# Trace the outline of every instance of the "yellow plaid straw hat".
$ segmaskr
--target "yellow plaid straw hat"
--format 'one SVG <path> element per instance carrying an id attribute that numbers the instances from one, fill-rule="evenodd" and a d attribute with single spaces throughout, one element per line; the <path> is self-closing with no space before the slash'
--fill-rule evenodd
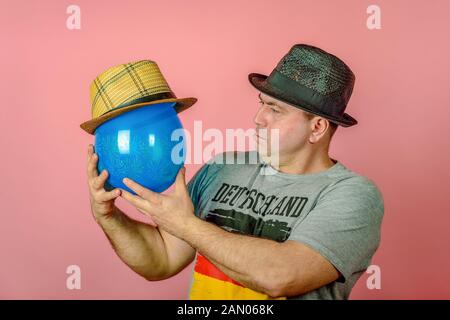
<path id="1" fill-rule="evenodd" d="M 90 87 L 90 93 L 91 111 L 92 119 L 81 124 L 80 127 L 90 134 L 94 134 L 96 128 L 104 122 L 123 113 L 143 106 L 166 102 L 176 102 L 175 108 L 177 112 L 181 112 L 194 104 L 198 100 L 192 97 L 186 98 L 177 98 L 170 88 L 156 63 L 150 60 L 141 60 L 112 67 L 107 70 L 94 79 Z"/>

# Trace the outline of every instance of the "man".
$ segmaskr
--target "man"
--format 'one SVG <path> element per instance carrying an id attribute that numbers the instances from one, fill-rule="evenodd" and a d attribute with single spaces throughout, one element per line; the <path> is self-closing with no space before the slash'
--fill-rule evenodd
<path id="1" fill-rule="evenodd" d="M 357 121 L 344 112 L 353 89 L 354 75 L 345 63 L 336 57 L 316 47 L 300 44 L 292 47 L 269 76 L 250 74 L 249 81 L 259 90 L 260 107 L 255 116 L 258 147 L 272 145 L 270 132 L 278 131 L 277 164 L 272 163 L 273 150 L 268 154 L 259 154 L 257 163 L 232 164 L 220 163 L 221 155 L 204 165 L 186 186 L 183 169 L 177 175 L 174 193 L 163 195 L 155 193 L 130 180 L 123 182 L 138 195 L 122 190 L 105 191 L 103 185 L 107 178 L 107 171 L 97 176 L 96 163 L 98 159 L 90 146 L 88 170 L 92 209 L 94 216 L 107 235 L 119 257 L 136 272 L 149 280 L 162 280 L 177 274 L 195 259 L 190 295 L 190 299 L 347 299 L 355 283 L 368 266 L 379 244 L 381 223 L 384 210 L 382 196 L 372 181 L 351 171 L 338 161 L 328 156 L 330 142 L 338 125 L 346 127 L 354 125 Z M 151 225 L 132 220 L 113 204 L 119 195 L 151 218 Z M 254 152 L 231 154 L 248 160 Z M 261 134 L 263 130 L 269 132 L 266 138 Z"/>

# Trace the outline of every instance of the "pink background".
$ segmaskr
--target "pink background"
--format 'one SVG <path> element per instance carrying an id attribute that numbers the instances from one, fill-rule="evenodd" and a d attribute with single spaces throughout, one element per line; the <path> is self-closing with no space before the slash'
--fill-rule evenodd
<path id="1" fill-rule="evenodd" d="M 2 123 L 0 172 L 1 176 L 0 271 L 0 298 L 94 298 L 174 299 L 187 297 L 191 266 L 170 280 L 149 283 L 134 273 L 119 260 L 90 214 L 86 176 L 86 147 L 94 139 L 79 128 L 79 124 L 90 117 L 88 87 L 97 74 L 110 66 L 138 59 L 153 59 L 157 62 L 177 95 L 198 97 L 198 103 L 180 116 L 185 128 L 192 131 L 194 120 L 203 120 L 203 128 L 253 128 L 252 118 L 257 108 L 257 92 L 248 84 L 247 74 L 251 72 L 269 73 L 294 43 L 306 43 L 318 46 L 339 56 L 351 66 L 358 79 L 347 111 L 360 121 L 358 126 L 337 131 L 330 154 L 353 170 L 373 179 L 383 192 L 386 207 L 382 233 L 382 244 L 372 263 L 380 266 L 382 274 L 382 290 L 369 290 L 366 286 L 367 273 L 363 276 L 352 293 L 352 299 L 450 299 L 449 171 L 450 103 L 449 93 L 450 49 L 448 42 L 450 2 L 446 1 L 206 1 L 180 1 L 2 1 L 0 10 Z M 66 290 L 66 267 L 73 264 L 80 265 L 82 273 L 82 290 Z M 371 3 L 381 6 L 382 30 L 368 30 L 366 9 Z M 66 29 L 66 9 L 71 3 L 81 7 L 81 30 Z M 138 212 L 119 200 L 118 205 L 135 218 Z M 188 179 L 195 173 L 200 165 L 188 165 Z"/>

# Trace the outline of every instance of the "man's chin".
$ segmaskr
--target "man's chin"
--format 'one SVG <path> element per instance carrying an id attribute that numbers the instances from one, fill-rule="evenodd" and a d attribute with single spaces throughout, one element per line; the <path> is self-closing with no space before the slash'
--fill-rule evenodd
<path id="1" fill-rule="evenodd" d="M 258 149 L 257 150 L 258 154 L 262 161 L 268 164 L 272 164 L 274 161 L 274 157 L 273 157 L 268 153 L 265 151 Z"/>

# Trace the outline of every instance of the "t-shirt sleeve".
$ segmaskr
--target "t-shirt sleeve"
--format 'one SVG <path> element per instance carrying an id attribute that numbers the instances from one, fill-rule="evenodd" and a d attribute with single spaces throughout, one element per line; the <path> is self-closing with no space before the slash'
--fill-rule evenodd
<path id="1" fill-rule="evenodd" d="M 354 177 L 336 184 L 320 196 L 315 206 L 304 219 L 299 221 L 293 228 L 288 240 L 298 241 L 310 247 L 319 253 L 335 266 L 342 276 L 337 280 L 344 283 L 353 273 L 365 270 L 369 265 L 372 257 L 379 245 L 381 224 L 384 213 L 384 207 L 382 195 L 374 183 L 369 179 L 362 177 Z"/>
<path id="2" fill-rule="evenodd" d="M 190 196 L 194 206 L 195 214 L 201 218 L 201 211 L 202 199 L 204 204 L 208 200 L 206 196 L 208 194 L 207 189 L 214 181 L 218 176 L 220 180 L 220 174 L 224 167 L 223 160 L 225 153 L 220 153 L 205 163 L 190 180 L 187 185 Z"/>
<path id="3" fill-rule="evenodd" d="M 189 193 L 190 196 L 194 206 L 194 211 L 196 215 L 199 215 L 199 205 L 200 197 L 203 191 L 204 191 L 205 183 L 205 179 L 208 173 L 209 166 L 208 162 L 202 166 L 190 180 L 187 185 Z"/>

